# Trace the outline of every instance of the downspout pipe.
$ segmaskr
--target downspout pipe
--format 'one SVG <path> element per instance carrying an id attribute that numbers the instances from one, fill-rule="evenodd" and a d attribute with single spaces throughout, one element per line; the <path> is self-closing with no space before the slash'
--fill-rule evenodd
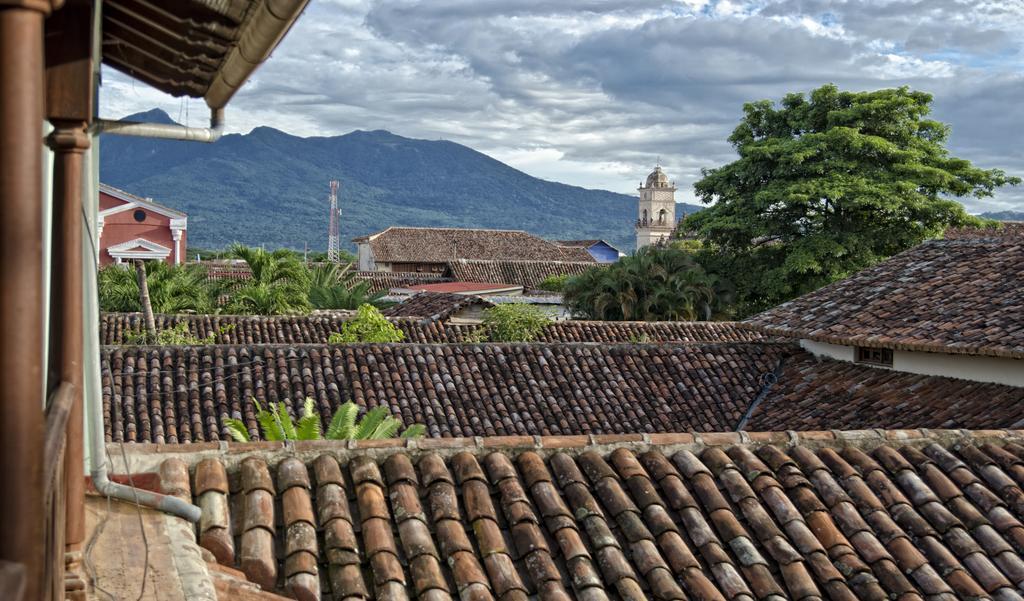
<path id="1" fill-rule="evenodd" d="M 185 519 L 193 523 L 199 522 L 201 515 L 200 508 L 179 498 L 120 484 L 110 480 L 108 476 L 108 466 L 106 460 L 105 437 L 101 402 L 90 403 L 91 450 L 90 454 L 91 466 L 90 473 L 93 484 L 100 494 L 162 511 Z"/>
<path id="2" fill-rule="evenodd" d="M 178 498 L 120 484 L 109 480 L 102 404 L 99 400 L 99 368 L 93 362 L 85 384 L 91 389 L 84 404 L 87 412 L 90 474 L 94 486 L 100 494 L 162 511 L 185 519 L 193 523 L 199 522 L 201 515 L 200 508 Z M 91 264 L 84 281 L 86 303 L 86 319 L 89 324 L 98 324 L 98 313 L 96 305 L 96 267 L 99 259 L 96 232 L 96 208 L 95 193 L 98 183 L 95 157 L 98 153 L 98 140 L 95 140 L 90 158 L 90 179 L 88 187 L 93 195 L 85 221 L 86 235 L 90 253 L 88 260 Z M 88 345 L 88 356 L 92 362 L 98 355 L 98 339 L 94 330 L 90 330 L 82 343 Z M 162 128 L 173 127 L 184 128 L 162 124 L 139 124 L 158 126 Z"/>
<path id="3" fill-rule="evenodd" d="M 782 374 L 786 359 L 784 355 L 779 361 L 775 369 L 771 372 L 766 372 L 761 375 L 762 388 L 748 408 L 737 425 L 734 430 L 738 432 L 743 430 L 753 414 Z"/>
<path id="4" fill-rule="evenodd" d="M 104 119 L 96 118 L 93 123 L 93 130 L 95 134 L 105 133 L 119 135 L 210 143 L 220 140 L 224 127 L 224 108 L 215 108 L 211 109 L 210 128 L 189 127 L 175 124 L 151 123 Z"/>

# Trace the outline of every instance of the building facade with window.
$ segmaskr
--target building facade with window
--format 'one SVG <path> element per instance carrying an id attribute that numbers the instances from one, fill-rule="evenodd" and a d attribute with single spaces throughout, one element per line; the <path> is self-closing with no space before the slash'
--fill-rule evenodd
<path id="1" fill-rule="evenodd" d="M 1024 229 L 1014 223 L 994 228 L 972 228 L 947 231 L 945 239 L 929 241 L 847 278 L 757 315 L 744 322 L 766 334 L 797 337 L 802 347 L 815 355 L 900 372 L 1024 387 L 1024 288 L 1020 279 L 1024 264 Z"/>
<path id="2" fill-rule="evenodd" d="M 100 184 L 98 225 L 100 265 L 119 264 L 137 259 L 164 261 L 171 265 L 182 264 L 185 259 L 187 236 L 187 214 L 156 203 L 152 199 L 139 197 L 105 184 Z"/>

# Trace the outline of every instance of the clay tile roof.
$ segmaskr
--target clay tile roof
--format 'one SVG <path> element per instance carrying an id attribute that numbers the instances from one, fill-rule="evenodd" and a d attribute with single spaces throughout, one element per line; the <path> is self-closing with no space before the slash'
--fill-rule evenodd
<path id="1" fill-rule="evenodd" d="M 852 276 L 755 316 L 744 323 L 764 332 L 837 344 L 889 348 L 905 350 L 1024 358 L 1024 236 L 1011 234 L 989 237 L 962 235 L 955 239 L 929 241 Z"/>
<path id="2" fill-rule="evenodd" d="M 980 227 L 950 228 L 945 231 L 943 237 L 946 240 L 975 239 L 983 239 L 992 240 L 1020 238 L 1024 237 L 1024 222 L 1020 221 L 1001 221 L 988 226 Z"/>
<path id="3" fill-rule="evenodd" d="M 420 318 L 431 320 L 444 320 L 466 308 L 477 305 L 484 307 L 490 307 L 494 305 L 486 300 L 477 296 L 434 292 L 420 292 L 383 311 L 384 315 L 391 317 Z"/>
<path id="4" fill-rule="evenodd" d="M 170 329 L 181 323 L 188 323 L 190 333 L 200 340 L 212 335 L 214 342 L 220 344 L 261 344 L 326 343 L 331 333 L 337 332 L 347 316 L 333 312 L 301 316 L 178 315 L 155 315 L 157 330 Z M 688 342 L 751 342 L 767 340 L 765 336 L 733 322 L 634 322 L 562 321 L 551 324 L 539 335 L 538 342 L 640 343 Z M 405 334 L 405 341 L 415 343 L 460 343 L 476 332 L 476 326 L 424 323 L 417 319 L 392 318 Z M 103 313 L 100 324 L 100 340 L 103 345 L 123 345 L 144 327 L 139 313 Z"/>
<path id="5" fill-rule="evenodd" d="M 400 441 L 298 443 L 291 450 L 272 443 L 249 444 L 226 453 L 209 447 L 178 457 L 167 447 L 139 445 L 127 449 L 138 472 L 186 474 L 164 482 L 203 508 L 198 541 L 226 567 L 243 571 L 250 580 L 298 599 L 514 599 L 518 600 L 701 599 L 1019 599 L 1024 575 L 1024 431 L 897 431 L 820 431 L 750 434 L 667 434 L 640 441 L 619 437 L 566 437 L 455 439 L 439 445 Z M 188 489 L 188 473 L 222 473 L 236 486 Z M 226 556 L 220 542 L 225 535 L 238 546 Z"/>
<path id="6" fill-rule="evenodd" d="M 388 291 L 392 289 L 424 284 L 433 284 L 453 281 L 451 279 L 438 274 L 411 272 L 389 272 L 367 271 L 357 271 L 355 275 L 355 282 L 370 282 L 370 292 Z"/>
<path id="7" fill-rule="evenodd" d="M 589 261 L 574 260 L 570 261 L 474 260 L 461 260 L 448 262 L 447 267 L 452 277 L 458 280 L 471 281 L 498 282 L 520 285 L 527 289 L 535 288 L 545 279 L 552 276 L 577 276 L 592 268 L 602 268 L 599 264 Z M 589 253 L 580 248 L 589 257 Z"/>
<path id="8" fill-rule="evenodd" d="M 510 230 L 409 227 L 392 227 L 367 237 L 375 261 L 389 263 L 443 263 L 457 259 L 484 260 L 578 261 L 594 263 L 593 257 L 584 249 L 564 247 L 522 231 Z"/>
<path id="9" fill-rule="evenodd" d="M 1024 388 L 894 372 L 855 364 L 818 359 L 790 344 L 764 342 L 716 344 L 495 344 L 261 345 L 177 347 L 104 347 L 101 351 L 101 385 L 107 437 L 109 441 L 180 443 L 227 440 L 224 419 L 237 416 L 258 434 L 254 403 L 285 402 L 295 413 L 307 396 L 313 398 L 325 424 L 340 404 L 350 400 L 365 408 L 384 404 L 406 424 L 423 423 L 429 437 L 611 434 L 734 430 L 764 389 L 766 373 L 779 371 L 778 380 L 754 409 L 745 430 L 778 430 L 844 428 L 996 428 L 1024 426 Z"/>
<path id="10" fill-rule="evenodd" d="M 780 378 L 745 427 L 750 430 L 792 430 L 834 428 L 849 429 L 874 428 L 955 428 L 1024 427 L 1024 388 L 888 370 L 842 361 L 819 359 L 807 353 L 798 353 L 787 360 Z"/>

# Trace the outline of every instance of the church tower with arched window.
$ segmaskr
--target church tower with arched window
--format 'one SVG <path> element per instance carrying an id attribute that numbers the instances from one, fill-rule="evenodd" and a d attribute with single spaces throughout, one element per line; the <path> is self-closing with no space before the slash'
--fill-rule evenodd
<path id="1" fill-rule="evenodd" d="M 645 183 L 639 187 L 639 199 L 638 218 L 636 224 L 636 249 L 669 240 L 675 227 L 675 196 L 676 186 L 668 178 L 659 165 L 647 178 Z"/>

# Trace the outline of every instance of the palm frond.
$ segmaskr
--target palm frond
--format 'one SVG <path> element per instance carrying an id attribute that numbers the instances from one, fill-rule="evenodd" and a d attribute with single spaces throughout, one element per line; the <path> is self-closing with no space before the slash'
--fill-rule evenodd
<path id="1" fill-rule="evenodd" d="M 284 401 L 276 404 L 275 418 L 279 425 L 284 435 L 285 440 L 297 440 L 295 425 L 294 421 Z"/>
<path id="2" fill-rule="evenodd" d="M 237 442 L 248 442 L 252 439 L 245 424 L 242 420 L 234 418 L 226 418 L 224 421 L 224 425 L 229 435 Z"/>
<path id="3" fill-rule="evenodd" d="M 405 429 L 400 435 L 400 438 L 406 439 L 411 438 L 418 438 L 423 437 L 426 433 L 426 426 L 422 424 L 413 424 Z"/>
<path id="4" fill-rule="evenodd" d="M 320 419 L 318 415 L 313 415 L 309 416 L 304 416 L 300 418 L 296 427 L 296 440 L 319 440 L 321 437 L 321 432 Z"/>
<path id="5" fill-rule="evenodd" d="M 328 428 L 325 438 L 332 440 L 343 440 L 352 438 L 359 409 L 359 407 L 354 403 L 350 401 L 341 405 L 334 415 Z"/>
<path id="6" fill-rule="evenodd" d="M 389 415 L 381 421 L 368 438 L 376 440 L 393 438 L 398 430 L 402 425 L 400 421 L 392 416 Z"/>
<path id="7" fill-rule="evenodd" d="M 298 421 L 296 428 L 296 440 L 319 440 L 321 437 L 321 427 L 319 414 L 315 411 L 315 401 L 311 398 L 307 397 L 304 403 L 302 415 Z"/>
<path id="8" fill-rule="evenodd" d="M 389 417 L 387 406 L 378 406 L 368 411 L 356 426 L 352 439 L 363 440 L 369 439 L 376 430 L 379 425 L 383 422 L 385 418 Z"/>
<path id="9" fill-rule="evenodd" d="M 274 404 L 270 404 L 271 410 L 266 410 L 261 407 L 258 402 L 254 402 L 257 409 L 256 417 L 261 429 L 263 439 L 267 441 L 280 441 L 285 440 L 285 435 L 283 429 L 279 423 L 277 417 L 276 412 L 272 411 Z"/>

